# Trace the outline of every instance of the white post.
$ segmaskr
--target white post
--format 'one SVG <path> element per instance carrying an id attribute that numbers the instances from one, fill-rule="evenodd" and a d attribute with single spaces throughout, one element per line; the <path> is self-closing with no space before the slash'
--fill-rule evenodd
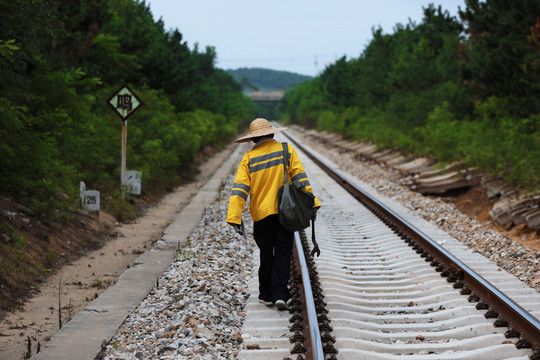
<path id="1" fill-rule="evenodd" d="M 84 193 L 86 189 L 85 183 L 82 180 L 80 183 L 80 200 L 79 198 L 80 207 L 83 207 L 84 203 Z"/>
<path id="2" fill-rule="evenodd" d="M 123 120 L 122 123 L 122 142 L 121 163 L 121 189 L 123 193 L 125 191 L 126 177 L 126 173 L 127 141 L 127 120 Z"/>

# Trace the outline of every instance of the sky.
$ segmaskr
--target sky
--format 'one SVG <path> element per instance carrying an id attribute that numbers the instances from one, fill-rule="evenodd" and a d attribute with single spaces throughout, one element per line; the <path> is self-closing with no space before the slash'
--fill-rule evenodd
<path id="1" fill-rule="evenodd" d="M 191 50 L 197 42 L 200 51 L 204 52 L 207 46 L 213 46 L 217 54 L 215 66 L 222 69 L 253 68 L 261 68 L 287 71 L 312 76 L 318 75 L 329 65 L 345 55 L 349 59 L 359 57 L 372 38 L 372 29 L 381 27 L 384 34 L 391 34 L 396 24 L 408 24 L 410 20 L 418 24 L 423 18 L 423 8 L 432 3 L 447 11 L 453 16 L 458 16 L 458 7 L 465 8 L 464 0 L 371 0 L 274 0 L 268 1 L 246 0 L 147 0 L 155 20 L 163 19 L 166 30 L 178 29 Z"/>

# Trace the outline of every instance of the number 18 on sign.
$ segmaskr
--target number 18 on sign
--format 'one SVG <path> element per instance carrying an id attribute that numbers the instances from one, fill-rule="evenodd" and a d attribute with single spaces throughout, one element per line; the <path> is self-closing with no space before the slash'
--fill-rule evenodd
<path id="1" fill-rule="evenodd" d="M 126 165 L 127 133 L 127 118 L 137 110 L 142 104 L 142 102 L 128 86 L 124 85 L 108 100 L 109 105 L 115 110 L 122 120 L 122 140 L 121 163 L 121 187 L 123 191 L 126 186 Z"/>

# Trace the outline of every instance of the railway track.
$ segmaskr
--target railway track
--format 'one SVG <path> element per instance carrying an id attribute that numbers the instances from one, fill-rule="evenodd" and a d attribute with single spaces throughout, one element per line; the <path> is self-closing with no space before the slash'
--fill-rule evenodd
<path id="1" fill-rule="evenodd" d="M 344 180 L 335 175 L 331 178 L 318 166 L 337 167 L 328 160 L 308 159 L 316 153 L 289 138 L 295 145 L 308 171 L 315 192 L 324 203 L 317 220 L 317 236 L 322 255 L 313 261 L 307 254 L 307 262 L 316 265 L 315 290 L 323 293 L 316 297 L 319 321 L 326 337 L 319 342 L 325 350 L 323 357 L 319 357 L 311 344 L 303 347 L 306 358 L 325 359 L 392 359 L 405 357 L 419 359 L 516 359 L 539 358 L 540 334 L 538 318 L 540 314 L 540 295 L 478 254 L 471 251 L 457 241 L 392 201 L 382 198 L 366 185 L 354 182 L 343 188 Z M 307 313 L 306 306 L 294 307 L 290 314 L 279 313 L 260 304 L 248 301 L 247 318 L 243 330 L 245 338 L 244 349 L 238 355 L 239 359 L 275 359 L 296 356 L 302 349 L 298 339 L 308 339 L 309 327 L 304 324 L 303 336 L 293 326 L 302 312 Z M 367 191 L 368 206 L 382 216 L 382 220 L 357 200 L 359 190 Z M 294 329 L 292 333 L 285 332 L 288 327 Z M 258 293 L 253 285 L 252 294 Z M 384 209 L 375 209 L 380 204 Z"/>

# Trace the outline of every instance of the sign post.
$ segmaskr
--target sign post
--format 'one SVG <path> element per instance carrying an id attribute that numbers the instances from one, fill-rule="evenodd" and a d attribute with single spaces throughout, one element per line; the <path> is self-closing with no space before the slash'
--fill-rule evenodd
<path id="1" fill-rule="evenodd" d="M 126 162 L 127 156 L 127 120 L 123 120 L 122 123 L 122 135 L 121 156 L 121 185 L 122 189 L 124 189 L 126 181 L 126 166 L 127 160 Z"/>
<path id="2" fill-rule="evenodd" d="M 122 135 L 121 158 L 121 188 L 124 193 L 127 177 L 126 165 L 127 151 L 127 118 L 141 106 L 142 102 L 128 86 L 124 84 L 108 101 L 109 105 L 113 108 L 122 119 Z"/>

